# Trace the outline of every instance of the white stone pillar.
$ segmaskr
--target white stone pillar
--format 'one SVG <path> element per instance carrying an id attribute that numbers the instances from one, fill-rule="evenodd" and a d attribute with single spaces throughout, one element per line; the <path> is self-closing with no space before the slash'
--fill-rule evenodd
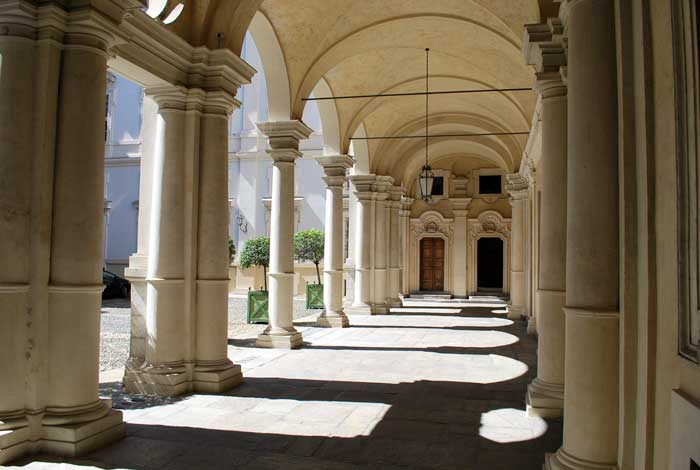
<path id="1" fill-rule="evenodd" d="M 387 302 L 389 307 L 401 307 L 401 302 L 399 296 L 401 288 L 401 273 L 400 258 L 402 249 L 401 242 L 401 221 L 400 217 L 401 203 L 401 199 L 405 190 L 401 187 L 392 186 L 389 191 L 389 199 L 387 202 L 389 213 L 389 235 L 388 233 L 389 250 Z"/>
<path id="2" fill-rule="evenodd" d="M 216 394 L 242 383 L 241 367 L 228 360 L 228 295 L 229 273 L 228 241 L 230 210 L 228 195 L 228 117 L 237 103 L 232 95 L 224 92 L 207 93 L 200 124 L 198 207 L 196 301 L 196 331 L 195 364 L 193 376 L 193 390 Z"/>
<path id="3" fill-rule="evenodd" d="M 142 104 L 141 117 L 141 145 L 138 218 L 137 229 L 137 251 L 129 259 L 129 265 L 125 270 L 125 277 L 129 280 L 131 287 L 131 327 L 129 356 L 125 369 L 125 377 L 133 370 L 139 369 L 145 361 L 146 349 L 148 337 L 146 324 L 147 286 L 148 250 L 150 230 L 151 205 L 153 176 L 153 165 L 158 117 L 158 104 L 149 96 L 144 96 Z"/>
<path id="4" fill-rule="evenodd" d="M 457 297 L 468 297 L 468 292 L 467 287 L 468 281 L 467 260 L 468 242 L 467 231 L 469 207 L 472 198 L 451 198 L 452 207 L 452 211 L 454 215 L 454 238 L 455 242 L 452 246 L 453 270 L 453 285 L 452 294 Z"/>
<path id="5" fill-rule="evenodd" d="M 265 331 L 259 335 L 256 343 L 258 347 L 275 348 L 294 348 L 302 345 L 302 335 L 293 327 L 294 263 L 293 237 L 294 233 L 294 220 L 295 160 L 302 155 L 299 149 L 299 141 L 308 138 L 313 131 L 300 121 L 277 121 L 258 124 L 262 133 L 268 136 L 271 148 L 267 151 L 273 160 L 272 203 L 271 212 L 269 286 L 269 301 L 268 305 L 269 323 Z"/>
<path id="6" fill-rule="evenodd" d="M 618 139 L 615 16 L 615 4 L 606 0 L 575 0 L 561 6 L 568 9 L 568 83 L 567 237 L 566 254 L 565 384 L 563 445 L 556 454 L 548 457 L 546 468 L 559 470 L 608 469 L 616 468 L 618 449 L 619 411 L 619 284 Z"/>
<path id="7" fill-rule="evenodd" d="M 400 234 L 401 244 L 400 258 L 401 266 L 401 292 L 405 295 L 409 294 L 409 281 L 407 261 L 409 254 L 409 220 L 413 198 L 403 196 L 401 200 L 400 218 L 401 222 Z"/>
<path id="8" fill-rule="evenodd" d="M 346 180 L 347 169 L 352 167 L 353 159 L 342 154 L 341 156 L 324 156 L 316 158 L 317 162 L 323 167 L 325 175 L 324 180 L 327 186 L 326 192 L 325 209 L 324 273 L 324 310 L 317 320 L 318 326 L 329 327 L 349 327 L 348 319 L 343 310 L 343 262 L 344 258 L 343 247 L 343 186 Z"/>
<path id="9" fill-rule="evenodd" d="M 372 236 L 371 229 L 373 224 L 371 220 L 373 192 L 376 175 L 351 175 L 349 178 L 353 186 L 356 199 L 355 245 L 354 249 L 355 259 L 355 290 L 353 302 L 349 312 L 356 314 L 372 314 L 371 307 L 372 302 L 371 293 L 371 240 Z"/>
<path id="10" fill-rule="evenodd" d="M 25 354 L 37 355 L 27 348 L 29 334 L 27 323 L 35 319 L 30 307 L 31 260 L 32 192 L 37 190 L 32 183 L 32 165 L 34 150 L 34 104 L 37 45 L 20 30 L 11 30 L 0 38 L 0 162 L 0 226 L 0 258 L 2 265 L 0 272 L 0 465 L 18 456 L 29 448 L 26 412 L 24 408 L 30 408 L 26 395 L 29 384 L 25 383 L 29 365 Z M 1 20 L 0 26 L 5 26 Z"/>
<path id="11" fill-rule="evenodd" d="M 187 160 L 185 146 L 187 89 L 173 86 L 147 89 L 145 94 L 152 98 L 158 106 L 154 135 L 153 154 L 146 157 L 151 158 L 150 207 L 148 258 L 146 274 L 146 326 L 147 336 L 144 364 L 131 363 L 126 371 L 124 381 L 126 389 L 133 393 L 150 393 L 162 395 L 178 395 L 191 389 L 190 372 L 186 363 L 186 344 L 189 340 L 186 330 L 185 309 L 185 211 L 186 201 L 185 180 Z"/>
<path id="12" fill-rule="evenodd" d="M 387 244 L 389 235 L 387 213 L 387 201 L 389 194 L 389 189 L 393 182 L 393 178 L 386 176 L 376 176 L 375 192 L 373 198 L 375 202 L 374 233 L 373 267 L 372 296 L 372 314 L 384 314 L 388 312 L 387 299 L 387 286 L 388 276 L 387 263 L 388 259 Z"/>
<path id="13" fill-rule="evenodd" d="M 111 400 L 100 400 L 98 390 L 101 295 L 102 289 L 104 165 L 104 127 L 108 36 L 95 28 L 92 33 L 65 36 L 61 62 L 60 85 L 57 118 L 53 213 L 52 224 L 48 308 L 48 377 L 45 413 L 42 420 L 43 432 L 42 450 L 54 453 L 74 455 L 124 435 L 121 413 L 111 409 Z"/>
<path id="14" fill-rule="evenodd" d="M 510 277 L 510 302 L 508 308 L 508 319 L 520 319 L 522 315 L 526 314 L 525 303 L 525 242 L 526 232 L 525 214 L 527 199 L 527 181 L 519 174 L 507 175 L 508 184 L 506 188 L 510 195 L 512 210 L 511 222 Z"/>
<path id="15" fill-rule="evenodd" d="M 538 318 L 538 375 L 528 387 L 526 402 L 530 414 L 546 417 L 557 417 L 561 415 L 564 404 L 564 394 L 565 320 L 564 313 L 566 281 L 567 160 L 567 91 L 558 68 L 564 64 L 564 49 L 560 46 L 547 42 L 543 48 L 548 53 L 545 59 L 541 54 L 528 61 L 540 64 L 537 75 L 536 89 L 541 98 L 542 153 L 540 164 L 539 180 L 541 187 L 540 249 L 538 289 L 536 295 Z"/>

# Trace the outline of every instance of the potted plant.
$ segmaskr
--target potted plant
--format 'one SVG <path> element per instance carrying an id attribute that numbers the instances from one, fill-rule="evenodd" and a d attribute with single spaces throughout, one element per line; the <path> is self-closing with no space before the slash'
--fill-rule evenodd
<path id="1" fill-rule="evenodd" d="M 249 290 L 248 293 L 247 318 L 248 323 L 267 323 L 269 319 L 268 314 L 267 269 L 269 265 L 270 239 L 264 236 L 259 236 L 247 240 L 240 255 L 240 267 L 244 269 L 252 267 L 262 266 L 264 271 L 264 287 L 257 291 Z"/>
<path id="2" fill-rule="evenodd" d="M 323 297 L 323 287 L 321 280 L 319 267 L 324 255 L 324 233 L 316 228 L 298 232 L 294 236 L 294 244 L 295 258 L 300 261 L 310 261 L 315 265 L 317 277 L 317 284 L 307 284 L 306 288 L 307 308 L 312 309 L 320 309 L 324 308 Z"/>

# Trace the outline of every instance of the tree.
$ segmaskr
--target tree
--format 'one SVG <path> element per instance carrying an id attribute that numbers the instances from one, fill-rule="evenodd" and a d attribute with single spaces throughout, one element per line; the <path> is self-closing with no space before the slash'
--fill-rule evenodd
<path id="1" fill-rule="evenodd" d="M 232 264 L 234 260 L 236 253 L 236 248 L 234 243 L 232 239 L 230 237 L 228 240 L 229 265 L 230 264 Z"/>
<path id="2" fill-rule="evenodd" d="M 256 266 L 262 266 L 264 269 L 264 275 L 265 291 L 267 291 L 267 269 L 269 265 L 270 249 L 270 239 L 265 236 L 260 236 L 258 237 L 251 238 L 246 241 L 240 256 L 240 267 L 244 269 Z"/>
<path id="3" fill-rule="evenodd" d="M 302 261 L 310 261 L 315 264 L 318 281 L 318 284 L 321 284 L 319 265 L 324 255 L 324 233 L 317 229 L 310 229 L 301 232 L 297 232 L 294 237 L 294 243 L 295 259 Z"/>

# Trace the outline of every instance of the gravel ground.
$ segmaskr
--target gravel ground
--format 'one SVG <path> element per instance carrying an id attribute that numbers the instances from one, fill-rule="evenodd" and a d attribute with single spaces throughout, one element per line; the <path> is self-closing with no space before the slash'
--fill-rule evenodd
<path id="1" fill-rule="evenodd" d="M 121 368 L 125 365 L 128 356 L 130 335 L 130 304 L 128 299 L 109 299 L 102 302 L 100 350 L 100 372 Z M 267 325 L 261 324 L 246 324 L 246 309 L 247 299 L 245 295 L 237 295 L 229 298 L 229 322 L 228 333 L 230 338 L 241 334 L 261 333 Z M 306 310 L 305 305 L 305 298 L 302 296 L 294 299 L 294 320 L 310 315 L 318 314 L 321 310 Z"/>

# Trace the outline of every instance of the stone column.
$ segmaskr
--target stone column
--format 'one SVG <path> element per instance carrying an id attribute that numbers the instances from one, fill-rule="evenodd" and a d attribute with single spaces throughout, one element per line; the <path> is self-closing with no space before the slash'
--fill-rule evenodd
<path id="1" fill-rule="evenodd" d="M 401 199 L 405 189 L 400 187 L 392 186 L 389 191 L 389 200 L 387 203 L 389 210 L 389 231 L 388 240 L 390 248 L 389 251 L 389 262 L 387 300 L 389 307 L 400 307 L 401 303 L 399 295 L 401 289 L 400 266 L 400 256 L 402 248 L 401 244 L 400 227 L 401 221 L 400 219 Z"/>
<path id="2" fill-rule="evenodd" d="M 25 382 L 29 370 L 26 354 L 36 354 L 27 349 L 29 333 L 27 325 L 33 318 L 30 307 L 31 259 L 31 244 L 32 192 L 37 190 L 32 183 L 32 164 L 34 152 L 34 119 L 33 115 L 37 51 L 32 32 L 14 28 L 0 38 L 1 75 L 0 80 L 0 176 L 0 218 L 2 226 L 0 238 L 0 258 L 3 266 L 0 272 L 0 465 L 18 456 L 29 447 L 26 415 L 28 386 Z"/>
<path id="3" fill-rule="evenodd" d="M 389 189 L 393 182 L 393 178 L 386 176 L 376 176 L 376 190 L 374 194 L 375 208 L 374 228 L 373 278 L 372 285 L 373 289 L 372 296 L 372 314 L 384 314 L 388 312 L 387 299 L 387 286 L 388 276 L 387 263 L 388 259 L 387 244 L 389 233 L 388 227 L 389 223 L 387 219 L 387 200 L 389 196 Z"/>
<path id="4" fill-rule="evenodd" d="M 324 310 L 317 320 L 318 326 L 329 327 L 349 327 L 348 319 L 343 310 L 343 261 L 344 257 L 343 248 L 343 186 L 345 182 L 347 169 L 352 167 L 353 159 L 342 154 L 341 156 L 324 156 L 316 158 L 317 162 L 323 167 L 325 174 L 324 180 L 327 184 L 325 205 L 324 278 Z"/>
<path id="5" fill-rule="evenodd" d="M 409 220 L 413 198 L 405 197 L 405 196 L 401 198 L 401 208 L 400 212 L 401 226 L 400 230 L 401 248 L 400 254 L 401 270 L 401 292 L 405 295 L 409 294 L 409 280 L 407 264 L 409 245 Z"/>
<path id="6" fill-rule="evenodd" d="M 111 400 L 100 400 L 98 390 L 101 293 L 102 289 L 104 165 L 104 127 L 108 36 L 95 29 L 65 36 L 62 55 L 57 119 L 54 179 L 54 191 L 48 305 L 48 374 L 46 408 L 42 421 L 43 428 L 42 450 L 54 453 L 74 455 L 124 435 L 121 413 L 111 409 Z"/>
<path id="7" fill-rule="evenodd" d="M 567 209 L 565 381 L 563 445 L 556 454 L 548 457 L 546 465 L 549 469 L 565 470 L 616 468 L 618 448 L 619 408 L 619 278 L 618 140 L 615 16 L 614 3 L 604 0 L 574 0 L 561 5 L 568 10 L 568 113 Z"/>
<path id="8" fill-rule="evenodd" d="M 231 94 L 223 92 L 207 93 L 200 121 L 198 222 L 197 241 L 196 311 L 195 364 L 193 378 L 193 387 L 195 391 L 215 393 L 230 389 L 242 382 L 241 368 L 228 360 L 228 295 L 229 273 L 228 241 L 230 210 L 228 195 L 228 118 L 237 103 Z"/>
<path id="9" fill-rule="evenodd" d="M 269 138 L 270 148 L 267 153 L 273 158 L 273 168 L 270 245 L 269 290 L 269 301 L 268 305 L 269 323 L 265 331 L 259 335 L 256 343 L 258 347 L 275 348 L 294 348 L 302 345 L 302 335 L 293 327 L 294 263 L 293 237 L 294 233 L 294 216 L 295 160 L 302 155 L 299 149 L 299 141 L 308 138 L 313 131 L 300 121 L 277 121 L 258 124 L 259 130 Z"/>
<path id="10" fill-rule="evenodd" d="M 187 90 L 181 87 L 167 86 L 147 89 L 146 93 L 158 106 L 154 133 L 153 154 L 146 157 L 151 158 L 150 215 L 148 226 L 148 259 L 146 273 L 146 328 L 145 361 L 141 365 L 129 364 L 124 381 L 126 389 L 132 393 L 150 393 L 162 395 L 177 395 L 190 390 L 190 374 L 185 363 L 186 357 L 185 344 L 189 341 L 185 323 L 185 216 L 186 194 L 185 188 L 186 162 L 185 140 L 186 124 Z"/>
<path id="11" fill-rule="evenodd" d="M 527 181 L 519 173 L 507 175 L 508 184 L 506 188 L 509 193 L 512 208 L 511 227 L 511 247 L 510 251 L 511 261 L 510 303 L 508 307 L 508 319 L 520 319 L 522 315 L 526 314 L 525 303 L 525 244 L 526 232 L 525 214 L 527 199 Z"/>
<path id="12" fill-rule="evenodd" d="M 371 220 L 373 192 L 376 175 L 351 175 L 349 178 L 353 186 L 356 199 L 355 245 L 354 249 L 355 261 L 355 290 L 353 302 L 350 311 L 355 314 L 371 314 L 371 239 L 372 235 L 371 231 L 372 225 Z"/>
<path id="13" fill-rule="evenodd" d="M 141 113 L 141 134 L 142 138 L 140 164 L 139 199 L 137 231 L 137 251 L 129 259 L 129 266 L 125 270 L 125 277 L 129 280 L 131 287 L 131 333 L 129 355 L 125 369 L 125 378 L 133 370 L 139 369 L 145 361 L 146 347 L 148 337 L 146 324 L 147 286 L 148 251 L 150 228 L 151 206 L 153 175 L 153 165 L 158 117 L 158 104 L 149 96 L 144 96 Z"/>
<path id="14" fill-rule="evenodd" d="M 561 415 L 564 404 L 564 358 L 565 320 L 564 313 L 566 281 L 567 159 L 567 89 L 563 83 L 559 68 L 565 64 L 564 51 L 561 45 L 549 42 L 533 42 L 534 47 L 529 48 L 533 57 L 527 57 L 529 63 L 536 63 L 537 77 L 535 88 L 541 98 L 542 153 L 540 164 L 539 180 L 541 188 L 540 239 L 538 285 L 536 296 L 538 319 L 538 375 L 529 386 L 526 401 L 529 414 L 545 417 L 557 417 Z M 529 41 L 537 39 L 532 32 Z"/>
<path id="15" fill-rule="evenodd" d="M 467 274 L 467 260 L 468 242 L 467 231 L 469 207 L 471 200 L 470 198 L 451 198 L 452 207 L 452 211 L 454 215 L 454 239 L 456 242 L 452 245 L 453 271 L 453 290 L 452 295 L 463 298 L 468 296 L 467 283 L 468 283 Z"/>

